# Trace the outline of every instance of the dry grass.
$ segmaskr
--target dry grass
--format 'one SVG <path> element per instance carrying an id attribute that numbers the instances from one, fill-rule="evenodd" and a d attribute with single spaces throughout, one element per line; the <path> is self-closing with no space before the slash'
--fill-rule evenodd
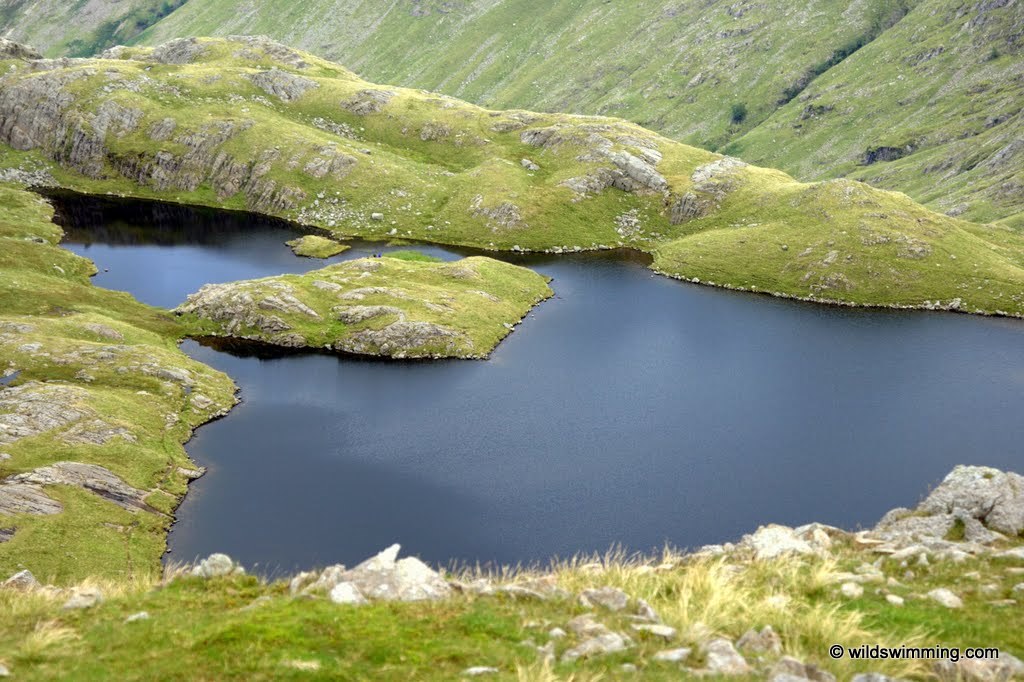
<path id="1" fill-rule="evenodd" d="M 840 569 L 835 558 L 782 557 L 771 561 L 740 561 L 708 556 L 688 557 L 667 549 L 658 558 L 613 551 L 601 556 L 579 556 L 556 564 L 549 569 L 559 586 L 575 594 L 592 587 L 611 586 L 650 603 L 665 623 L 678 629 L 681 641 L 694 646 L 716 634 L 735 640 L 749 629 L 770 625 L 782 637 L 784 653 L 802 660 L 824 662 L 843 678 L 861 670 L 846 660 L 828 661 L 828 646 L 838 643 L 847 646 L 876 643 L 885 646 L 915 645 L 925 642 L 924 632 L 895 638 L 886 633 L 868 628 L 861 613 L 840 608 L 840 602 L 830 598 Z M 541 571 L 520 567 L 484 572 L 478 569 L 462 572 L 463 579 L 485 577 L 498 583 L 540 577 Z M 920 662 L 896 661 L 887 664 L 887 673 L 904 677 L 927 673 Z M 545 679 L 542 669 L 529 669 L 519 679 Z"/>

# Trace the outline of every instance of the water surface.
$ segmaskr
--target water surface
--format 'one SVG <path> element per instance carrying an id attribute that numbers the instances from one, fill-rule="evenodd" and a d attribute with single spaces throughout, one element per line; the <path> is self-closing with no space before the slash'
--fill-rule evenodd
<path id="1" fill-rule="evenodd" d="M 219 550 L 269 571 L 360 560 L 394 541 L 433 562 L 529 562 L 620 545 L 637 551 L 732 540 L 764 523 L 826 522 L 849 528 L 873 524 L 890 507 L 912 505 L 958 462 L 1021 470 L 1024 323 L 951 314 L 825 307 L 679 283 L 652 274 L 641 259 L 606 253 L 517 259 L 552 278 L 557 297 L 539 306 L 487 361 L 392 362 L 325 355 L 229 352 L 186 341 L 186 353 L 233 376 L 245 400 L 228 417 L 199 429 L 187 449 L 210 473 L 192 485 L 171 536 L 172 559 L 184 561 Z M 76 199 L 62 211 L 70 229 L 67 247 L 98 262 L 97 285 L 128 290 L 144 301 L 172 307 L 203 283 L 307 270 L 323 263 L 294 257 L 282 242 L 294 235 L 285 224 L 249 216 L 147 204 Z M 341 259 L 380 250 L 380 245 L 359 243 Z M 428 247 L 435 256 L 458 258 L 456 250 Z M 168 220 L 154 220 L 153 211 L 173 213 Z"/>

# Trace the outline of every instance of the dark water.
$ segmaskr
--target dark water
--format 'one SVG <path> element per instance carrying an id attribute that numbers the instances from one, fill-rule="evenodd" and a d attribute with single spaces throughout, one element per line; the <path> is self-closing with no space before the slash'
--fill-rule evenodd
<path id="1" fill-rule="evenodd" d="M 830 308 L 687 285 L 652 275 L 641 261 L 606 254 L 536 258 L 526 262 L 553 279 L 558 297 L 543 304 L 486 361 L 384 362 L 315 355 L 246 358 L 188 342 L 187 353 L 233 376 L 245 401 L 223 420 L 201 428 L 187 449 L 210 472 L 191 487 L 171 537 L 172 557 L 183 561 L 218 550 L 269 570 L 360 560 L 394 541 L 431 561 L 528 562 L 619 545 L 638 550 L 732 540 L 766 522 L 797 524 L 816 520 L 847 527 L 872 524 L 890 507 L 913 504 L 958 462 L 1024 469 L 1024 421 L 1020 417 L 1024 384 L 1024 323 L 947 314 Z M 282 244 L 286 226 L 247 216 L 127 204 L 116 209 L 93 203 L 90 211 L 72 210 L 69 248 L 110 268 L 95 283 L 129 290 L 144 300 L 173 306 L 201 283 L 308 269 L 319 263 L 294 258 Z M 152 210 L 173 210 L 173 221 L 152 220 Z"/>

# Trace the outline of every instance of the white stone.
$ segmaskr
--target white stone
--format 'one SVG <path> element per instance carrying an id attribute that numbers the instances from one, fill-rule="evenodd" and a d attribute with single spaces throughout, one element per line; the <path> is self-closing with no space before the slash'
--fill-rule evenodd
<path id="1" fill-rule="evenodd" d="M 963 604 L 962 600 L 952 592 L 945 588 L 938 588 L 927 593 L 927 597 L 947 608 L 961 608 Z"/>
<path id="2" fill-rule="evenodd" d="M 840 591 L 844 597 L 851 599 L 856 599 L 862 597 L 865 589 L 859 584 L 852 582 L 846 582 L 841 586 Z"/>
<path id="3" fill-rule="evenodd" d="M 340 604 L 364 604 L 368 603 L 366 599 L 354 584 L 348 582 L 338 582 L 331 590 L 329 594 L 330 599 L 333 603 Z"/>
<path id="4" fill-rule="evenodd" d="M 688 658 L 692 651 L 690 648 L 675 648 L 654 653 L 653 660 L 665 662 L 680 662 L 684 661 Z"/>

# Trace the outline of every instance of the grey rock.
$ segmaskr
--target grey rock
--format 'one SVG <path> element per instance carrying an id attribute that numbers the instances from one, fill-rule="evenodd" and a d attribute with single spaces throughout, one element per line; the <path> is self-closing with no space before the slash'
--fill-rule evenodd
<path id="1" fill-rule="evenodd" d="M 265 35 L 228 35 L 227 39 L 241 45 L 243 49 L 236 52 L 235 56 L 258 61 L 268 58 L 283 65 L 298 69 L 308 68 L 309 64 L 304 60 L 299 52 Z"/>
<path id="2" fill-rule="evenodd" d="M 751 668 L 743 657 L 736 650 L 731 642 L 722 638 L 715 638 L 701 645 L 701 651 L 705 658 L 707 669 L 714 673 L 728 675 L 741 675 L 751 672 Z"/>
<path id="3" fill-rule="evenodd" d="M 987 528 L 1007 535 L 1014 536 L 1024 531 L 1024 476 L 1014 473 L 1003 472 L 989 467 L 967 466 L 957 466 L 929 496 L 918 507 L 918 511 L 930 514 L 954 514 L 961 513 L 983 522 Z"/>
<path id="4" fill-rule="evenodd" d="M 192 62 L 199 56 L 204 53 L 206 48 L 195 38 L 179 38 L 167 42 L 155 48 L 149 56 L 150 60 L 166 64 L 187 64 Z"/>
<path id="5" fill-rule="evenodd" d="M 34 485 L 16 484 L 6 483 L 8 484 L 0 484 L 0 515 L 16 515 L 20 514 L 41 515 L 50 515 L 60 513 L 63 509 L 62 504 L 51 498 L 39 487 Z"/>
<path id="6" fill-rule="evenodd" d="M 42 586 L 28 569 L 19 571 L 11 576 L 0 585 L 0 588 L 7 589 L 12 589 L 22 591 L 31 591 Z"/>
<path id="7" fill-rule="evenodd" d="M 660 623 L 661 619 L 656 611 L 646 600 L 638 598 L 636 601 L 637 603 L 636 614 L 641 619 L 656 623 Z"/>
<path id="8" fill-rule="evenodd" d="M 603 587 L 596 589 L 584 589 L 580 596 L 580 603 L 585 607 L 589 608 L 597 606 L 616 612 L 627 608 L 630 600 L 629 595 L 617 588 L 611 587 Z"/>
<path id="9" fill-rule="evenodd" d="M 554 639 L 561 639 L 567 636 L 566 631 L 558 627 L 556 627 L 551 629 L 548 633 L 549 638 Z"/>
<path id="10" fill-rule="evenodd" d="M 138 622 L 150 619 L 150 614 L 145 611 L 141 611 L 128 616 L 124 621 L 127 625 L 127 623 L 131 623 Z"/>
<path id="11" fill-rule="evenodd" d="M 125 428 L 111 425 L 99 419 L 77 423 L 60 436 L 61 440 L 70 444 L 106 445 L 115 439 L 119 439 L 129 443 L 137 443 L 137 437 Z"/>
<path id="12" fill-rule="evenodd" d="M 341 107 L 347 111 L 362 116 L 378 113 L 390 102 L 393 97 L 397 95 L 397 92 L 389 90 L 373 89 L 365 89 L 359 91 L 351 98 L 341 103 Z"/>
<path id="13" fill-rule="evenodd" d="M 678 225 L 709 214 L 714 210 L 714 202 L 700 197 L 696 194 L 692 192 L 688 192 L 674 199 L 671 205 L 669 215 L 670 223 L 674 225 Z"/>
<path id="14" fill-rule="evenodd" d="M 155 141 L 166 141 L 172 136 L 177 126 L 176 120 L 172 118 L 164 118 L 159 121 L 152 124 L 148 132 L 149 137 Z"/>
<path id="15" fill-rule="evenodd" d="M 810 680 L 814 682 L 836 682 L 835 676 L 828 672 L 823 670 L 812 664 L 806 664 L 792 657 L 784 656 L 777 661 L 769 673 L 771 679 L 794 680 Z"/>
<path id="16" fill-rule="evenodd" d="M 600 635 L 607 634 L 611 632 L 605 625 L 599 622 L 590 614 L 583 614 L 570 620 L 567 626 L 577 637 L 592 637 Z"/>
<path id="17" fill-rule="evenodd" d="M 531 160 L 527 158 L 523 158 L 520 163 L 522 167 L 529 171 L 536 171 L 540 170 L 540 166 Z"/>
<path id="18" fill-rule="evenodd" d="M 760 528 L 752 534 L 743 537 L 739 544 L 743 547 L 753 550 L 755 559 L 760 560 L 770 560 L 790 554 L 812 554 L 816 552 L 809 542 L 799 537 L 792 528 L 775 524 L 760 527 Z"/>
<path id="19" fill-rule="evenodd" d="M 105 339 L 116 341 L 124 341 L 124 336 L 118 331 L 105 325 L 94 323 L 88 323 L 83 325 L 84 329 Z"/>
<path id="20" fill-rule="evenodd" d="M 562 662 L 571 662 L 576 660 L 596 657 L 626 650 L 630 645 L 629 641 L 618 633 L 608 632 L 585 640 L 576 646 L 571 648 L 564 652 L 561 658 Z"/>
<path id="21" fill-rule="evenodd" d="M 497 668 L 485 666 L 476 666 L 465 669 L 461 675 L 473 677 L 485 675 L 496 674 L 500 672 Z"/>
<path id="22" fill-rule="evenodd" d="M 77 387 L 29 382 L 19 386 L 9 387 L 0 392 L 0 446 L 13 443 L 23 438 L 35 436 L 56 429 L 67 426 L 83 418 L 88 414 L 85 407 L 79 407 L 88 397 L 87 392 Z"/>
<path id="23" fill-rule="evenodd" d="M 131 486 L 103 466 L 66 461 L 62 461 L 27 472 L 7 477 L 6 483 L 42 485 L 67 485 L 82 488 L 102 497 L 128 510 L 144 510 L 152 512 L 156 511 L 143 501 L 147 493 Z"/>
<path id="24" fill-rule="evenodd" d="M 319 87 L 319 83 L 315 80 L 273 67 L 269 70 L 260 72 L 249 77 L 254 84 L 265 92 L 278 98 L 285 102 L 291 102 L 298 99 L 309 90 Z"/>
<path id="25" fill-rule="evenodd" d="M 415 557 L 408 557 L 397 561 L 400 545 L 395 544 L 344 574 L 344 579 L 354 585 L 362 594 L 371 599 L 406 601 L 438 600 L 450 596 L 452 589 L 439 574 Z"/>
<path id="26" fill-rule="evenodd" d="M 43 55 L 30 46 L 18 43 L 5 38 L 0 38 L 0 59 L 20 59 L 27 60 L 42 59 Z"/>
<path id="27" fill-rule="evenodd" d="M 220 553 L 214 553 L 202 561 L 192 569 L 191 575 L 205 579 L 234 575 L 245 574 L 244 570 L 240 565 L 235 563 L 228 555 Z"/>
<path id="28" fill-rule="evenodd" d="M 963 602 L 958 596 L 948 589 L 944 588 L 937 588 L 928 592 L 926 596 L 933 601 L 947 608 L 956 609 L 963 607 Z"/>
<path id="29" fill-rule="evenodd" d="M 342 604 L 363 604 L 368 603 L 366 599 L 355 585 L 349 582 L 338 582 L 331 590 L 329 594 L 330 599 L 333 603 Z"/>
<path id="30" fill-rule="evenodd" d="M 652 165 L 640 158 L 626 152 L 611 152 L 608 157 L 622 173 L 625 177 L 616 180 L 615 186 L 626 191 L 635 191 L 639 189 L 645 189 L 653 191 L 665 191 L 668 187 L 668 182 Z"/>
<path id="31" fill-rule="evenodd" d="M 78 588 L 73 593 L 69 599 L 63 604 L 62 608 L 66 610 L 84 609 L 94 607 L 103 601 L 103 595 L 98 589 L 92 588 Z"/>
<path id="32" fill-rule="evenodd" d="M 760 653 L 780 654 L 782 650 L 782 643 L 781 638 L 774 630 L 771 626 L 767 625 L 759 632 L 754 629 L 749 630 L 737 640 L 736 646 L 739 650 Z"/>
<path id="33" fill-rule="evenodd" d="M 363 354 L 382 355 L 398 358 L 413 357 L 428 357 L 455 353 L 460 346 L 471 348 L 473 344 L 468 337 L 444 326 L 429 322 L 399 320 L 378 330 L 368 329 L 359 331 L 346 338 L 341 339 L 334 344 L 335 349 L 347 352 Z"/>
<path id="34" fill-rule="evenodd" d="M 377 305 L 373 306 L 350 306 L 340 307 L 333 309 L 340 321 L 349 324 L 358 324 L 377 317 L 389 315 L 393 315 L 404 318 L 404 314 L 402 310 L 392 306 Z"/>
<path id="35" fill-rule="evenodd" d="M 893 678 L 883 674 L 871 672 L 873 673 L 862 673 L 855 675 L 851 678 L 851 682 L 900 682 L 897 678 Z"/>

